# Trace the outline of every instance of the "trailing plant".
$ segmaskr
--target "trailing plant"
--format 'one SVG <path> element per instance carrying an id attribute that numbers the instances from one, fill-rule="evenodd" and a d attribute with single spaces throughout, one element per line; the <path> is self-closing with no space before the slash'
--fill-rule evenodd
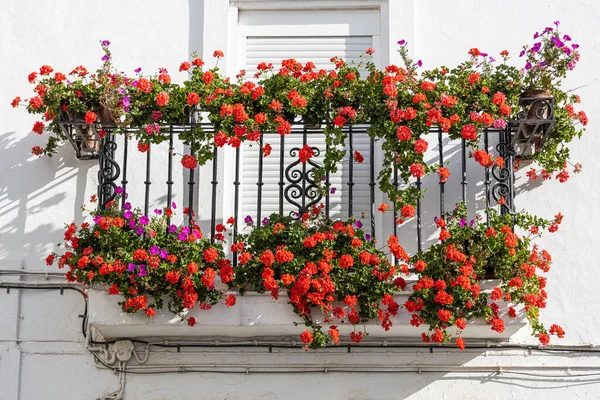
<path id="1" fill-rule="evenodd" d="M 405 286 L 402 277 L 395 280 L 396 268 L 390 264 L 384 253 L 375 248 L 374 243 L 366 239 L 360 222 L 352 218 L 345 221 L 332 221 L 325 218 L 318 207 L 313 207 L 312 213 L 306 214 L 298 221 L 290 217 L 273 214 L 260 225 L 255 227 L 248 233 L 238 236 L 238 241 L 232 245 L 232 251 L 237 253 L 238 265 L 231 287 L 239 287 L 241 293 L 247 290 L 270 293 L 276 300 L 282 291 L 286 292 L 290 303 L 297 315 L 302 318 L 308 329 L 299 336 L 308 348 L 320 348 L 329 343 L 340 344 L 338 325 L 346 323 L 355 325 L 379 318 L 384 329 L 388 330 L 392 324 L 389 317 L 398 314 L 399 306 L 391 296 L 398 288 Z M 358 343 L 363 340 L 363 331 L 356 331 L 350 334 L 351 341 Z M 247 218 L 247 224 L 252 225 L 252 220 Z"/>
<path id="2" fill-rule="evenodd" d="M 454 68 L 441 67 L 420 72 L 421 61 L 414 62 L 408 55 L 407 42 L 399 41 L 402 66 L 390 65 L 380 70 L 369 58 L 355 65 L 336 57 L 331 58 L 332 68 L 317 70 L 312 61 L 302 64 L 293 59 L 283 60 L 277 73 L 273 64 L 259 63 L 255 81 L 246 80 L 245 71 L 241 71 L 234 83 L 220 72 L 217 62 L 224 56 L 220 50 L 214 51 L 215 67 L 204 69 L 204 61 L 193 54 L 191 62 L 182 62 L 178 70 L 190 75 L 182 85 L 174 84 L 168 71 L 162 67 L 155 75 L 144 75 L 139 67 L 131 77 L 115 72 L 109 41 L 102 41 L 103 64 L 96 74 L 89 74 L 84 67 L 78 67 L 67 77 L 46 65 L 28 77 L 35 86 L 36 95 L 28 100 L 27 111 L 43 115 L 43 121 L 36 122 L 33 131 L 40 134 L 47 128 L 51 133 L 46 148 L 35 147 L 32 153 L 52 155 L 65 136 L 56 120 L 60 113 L 73 114 L 89 125 L 108 120 L 118 126 L 117 133 L 133 128 L 141 151 L 146 151 L 149 144 L 168 141 L 168 124 L 189 125 L 179 136 L 200 166 L 212 158 L 216 148 L 226 146 L 238 148 L 247 140 L 258 144 L 264 132 L 290 133 L 293 122 L 323 125 L 327 146 L 322 167 L 315 168 L 314 173 L 317 183 L 328 173 L 335 173 L 346 152 L 347 133 L 343 128 L 350 124 L 371 124 L 368 133 L 372 139 L 381 142 L 383 161 L 378 179 L 380 188 L 397 207 L 413 206 L 422 194 L 412 182 L 436 170 L 444 181 L 450 172 L 444 166 L 427 164 L 423 157 L 431 142 L 430 131 L 437 127 L 454 139 L 464 139 L 474 151 L 480 147 L 480 133 L 486 128 L 504 129 L 519 113 L 519 94 L 524 88 L 551 83 L 556 105 L 554 129 L 545 146 L 532 157 L 540 163 L 544 177 L 562 169 L 557 178 L 563 183 L 569 176 L 564 168 L 570 154 L 565 144 L 583 133 L 576 124 L 587 124 L 587 117 L 583 111 L 576 112 L 573 105 L 580 98 L 560 89 L 560 82 L 579 60 L 577 45 L 569 45 L 570 38 L 549 27 L 541 34 L 535 34 L 541 41 L 523 49 L 528 58 L 524 71 L 508 65 L 508 51 L 501 52 L 502 63 L 475 48 L 469 50 L 469 59 Z M 304 163 L 315 155 L 308 145 L 299 156 Z M 200 122 L 204 117 L 213 128 L 209 131 L 189 122 Z M 270 143 L 263 143 L 263 156 L 269 156 L 271 149 Z M 364 156 L 356 151 L 351 157 L 361 163 Z M 12 103 L 15 108 L 22 102 L 18 96 Z M 368 48 L 365 56 L 371 56 L 375 50 Z M 321 183 L 322 192 L 328 189 Z M 575 172 L 582 168 L 577 163 Z"/>
<path id="3" fill-rule="evenodd" d="M 476 219 L 469 221 L 466 206 L 460 202 L 453 212 L 435 220 L 440 230 L 439 242 L 411 258 L 411 263 L 417 279 L 410 298 L 403 306 L 412 313 L 411 324 L 417 327 L 423 324 L 429 324 L 429 333 L 422 333 L 423 342 L 446 343 L 451 336 L 447 329 L 453 327 L 457 332 L 456 346 L 462 349 L 465 345 L 462 335 L 470 319 L 481 318 L 491 325 L 491 329 L 499 333 L 504 331 L 506 318 L 516 318 L 519 312 L 512 306 L 521 305 L 534 333 L 543 345 L 549 344 L 549 334 L 563 337 L 564 332 L 560 326 L 552 325 L 548 331 L 539 320 L 539 310 L 546 306 L 546 278 L 540 274 L 549 271 L 551 260 L 550 254 L 533 243 L 534 239 L 540 236 L 543 230 L 556 231 L 563 218 L 560 213 L 551 221 L 521 213 L 514 215 L 499 215 L 493 210 L 489 210 L 489 220 Z M 482 289 L 481 284 L 486 277 L 493 277 L 501 282 L 489 292 Z M 515 233 L 512 228 L 514 219 L 516 226 L 525 229 L 525 234 Z"/>
<path id="4" fill-rule="evenodd" d="M 575 68 L 580 59 L 579 45 L 573 42 L 570 36 L 559 31 L 560 21 L 554 21 L 554 27 L 547 27 L 543 30 L 534 34 L 534 44 L 523 46 L 519 56 L 525 58 L 525 63 L 521 71 L 523 75 L 522 84 L 525 89 L 535 89 L 548 92 L 548 97 L 554 98 L 554 126 L 543 147 L 531 157 L 540 165 L 541 170 L 530 169 L 529 174 L 530 179 L 549 179 L 552 173 L 560 171 L 555 177 L 561 182 L 565 182 L 569 177 L 567 169 L 567 163 L 574 167 L 573 172 L 577 173 L 581 171 L 581 163 L 570 164 L 570 152 L 567 144 L 575 138 L 580 138 L 583 133 L 588 122 L 588 118 L 584 111 L 576 111 L 575 106 L 582 101 L 579 96 L 574 94 L 572 90 L 562 89 L 563 81 L 569 72 Z"/>
<path id="5" fill-rule="evenodd" d="M 233 271 L 230 260 L 224 257 L 222 245 L 219 241 L 214 243 L 203 237 L 198 225 L 178 226 L 168 223 L 176 206 L 154 210 L 154 216 L 146 216 L 126 202 L 120 209 L 117 196 L 104 210 L 89 211 L 93 220 L 77 226 L 74 222 L 68 225 L 64 235 L 64 251 L 60 253 L 51 253 L 46 261 L 49 266 L 56 262 L 59 268 L 69 268 L 66 277 L 68 281 L 83 283 L 87 286 L 103 285 L 111 295 L 121 294 L 125 300 L 119 303 L 124 312 L 133 313 L 141 310 L 150 317 L 154 316 L 157 309 L 163 308 L 166 299 L 169 311 L 183 317 L 185 309 L 194 308 L 198 303 L 201 309 L 209 309 L 220 300 L 223 293 L 214 285 L 217 274 L 225 284 L 233 278 Z M 228 297 L 227 306 L 235 303 L 235 297 Z M 188 322 L 193 325 L 194 319 L 190 318 Z M 94 195 L 90 201 L 97 202 Z"/>

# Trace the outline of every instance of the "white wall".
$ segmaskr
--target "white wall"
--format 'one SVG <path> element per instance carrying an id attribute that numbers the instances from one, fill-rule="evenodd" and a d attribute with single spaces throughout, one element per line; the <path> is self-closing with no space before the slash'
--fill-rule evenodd
<path id="1" fill-rule="evenodd" d="M 127 72 L 141 65 L 148 71 L 164 66 L 179 80 L 178 66 L 194 49 L 208 59 L 216 47 L 230 54 L 233 44 L 227 40 L 226 27 L 232 32 L 237 12 L 228 9 L 228 0 L 75 1 L 2 0 L 0 11 L 0 270 L 54 271 L 44 265 L 43 259 L 62 238 L 63 222 L 82 219 L 80 207 L 96 188 L 96 163 L 77 161 L 67 145 L 55 157 L 38 159 L 27 156 L 31 147 L 43 144 L 43 139 L 30 132 L 34 117 L 9 107 L 10 100 L 31 90 L 25 76 L 46 63 L 61 71 L 83 63 L 90 68 L 100 64 L 99 40 L 109 38 L 117 65 Z M 600 280 L 598 261 L 600 257 L 596 228 L 600 213 L 600 192 L 596 188 L 599 167 L 595 164 L 600 138 L 593 130 L 599 119 L 600 95 L 596 65 L 600 55 L 600 3 L 595 0 L 545 1 L 489 0 L 391 0 L 389 6 L 386 1 L 304 2 L 309 5 L 383 5 L 383 18 L 389 21 L 389 38 L 381 44 L 393 51 L 395 41 L 408 37 L 416 59 L 423 59 L 426 68 L 443 63 L 451 65 L 463 60 L 471 46 L 495 54 L 506 48 L 516 55 L 521 45 L 529 42 L 533 32 L 559 19 L 564 30 L 581 44 L 582 60 L 565 87 L 578 87 L 590 120 L 588 133 L 572 146 L 573 159 L 585 165 L 582 173 L 563 184 L 553 181 L 534 187 L 520 174 L 517 207 L 527 206 L 534 213 L 550 217 L 560 210 L 566 217 L 558 233 L 545 237 L 540 244 L 553 254 L 554 267 L 548 275 L 549 304 L 542 317 L 543 322 L 561 324 L 568 334 L 560 345 L 600 345 L 600 304 L 595 293 Z M 563 374 L 548 368 L 573 366 L 572 373 L 598 373 L 600 361 L 596 355 L 584 354 L 485 352 L 477 349 L 458 356 L 452 351 L 429 356 L 410 349 L 378 356 L 384 366 L 391 357 L 411 365 L 448 363 L 455 366 L 439 372 L 358 373 L 230 374 L 200 373 L 127 376 L 126 399 L 260 399 L 315 398 L 343 399 L 452 398 L 592 398 L 600 393 L 597 376 L 553 378 L 527 375 L 458 372 L 455 365 L 524 366 L 528 374 Z M 82 302 L 75 292 L 14 291 L 0 291 L 0 399 L 94 399 L 119 387 L 118 375 L 96 368 L 80 334 Z M 312 354 L 302 365 L 328 364 L 354 365 L 357 371 L 366 369 L 363 356 L 349 354 L 333 356 L 324 352 Z M 292 362 L 297 355 L 275 352 L 260 363 Z M 511 338 L 514 343 L 536 343 L 524 330 Z M 177 361 L 178 355 L 151 354 L 152 362 Z M 222 357 L 211 350 L 201 359 L 216 362 Z M 251 364 L 257 357 L 241 354 L 239 364 Z M 256 2 L 237 1 L 240 7 L 256 6 Z M 266 5 L 289 2 L 264 1 Z M 44 277 L 20 279 L 44 281 Z M 1 281 L 11 279 L 0 274 Z"/>

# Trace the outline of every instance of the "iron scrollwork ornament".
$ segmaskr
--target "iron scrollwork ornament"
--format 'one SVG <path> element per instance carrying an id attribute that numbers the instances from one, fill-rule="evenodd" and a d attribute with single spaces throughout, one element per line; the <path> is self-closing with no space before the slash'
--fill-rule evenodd
<path id="1" fill-rule="evenodd" d="M 102 141 L 100 152 L 99 188 L 99 204 L 103 209 L 109 202 L 115 198 L 116 194 L 116 181 L 120 175 L 120 166 L 114 159 L 115 150 L 117 149 L 117 145 L 112 135 L 107 135 Z"/>
<path id="2" fill-rule="evenodd" d="M 314 168 L 319 168 L 322 166 L 311 159 L 303 163 L 297 158 L 300 148 L 295 147 L 290 150 L 290 155 L 297 160 L 286 167 L 285 176 L 289 183 L 284 190 L 284 196 L 287 202 L 297 208 L 297 211 L 291 211 L 289 215 L 297 220 L 314 205 L 318 203 L 323 197 L 315 180 L 314 172 Z M 310 147 L 314 157 L 318 157 L 321 151 L 315 147 Z M 296 168 L 301 164 L 301 168 Z"/>

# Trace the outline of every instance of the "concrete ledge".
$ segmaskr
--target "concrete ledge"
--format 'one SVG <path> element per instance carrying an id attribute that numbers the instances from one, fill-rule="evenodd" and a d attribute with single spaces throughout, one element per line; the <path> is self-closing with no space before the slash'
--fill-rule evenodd
<path id="1" fill-rule="evenodd" d="M 244 340 L 257 340 L 298 341 L 298 335 L 306 328 L 287 302 L 287 297 L 284 292 L 279 300 L 275 300 L 269 295 L 252 292 L 237 296 L 237 301 L 234 307 L 226 307 L 223 301 L 207 311 L 197 308 L 187 311 L 185 317 L 195 317 L 196 325 L 192 327 L 165 309 L 159 310 L 152 319 L 142 313 L 132 314 L 123 313 L 117 303 L 121 299 L 115 295 L 108 295 L 104 290 L 90 289 L 89 294 L 89 324 L 97 340 L 109 340 L 123 338 L 196 341 L 221 341 L 228 342 Z M 410 325 L 410 314 L 402 308 L 396 317 L 392 317 L 393 326 L 387 331 L 382 329 L 377 319 L 365 324 L 368 335 L 364 341 L 421 342 L 420 334 L 428 329 L 427 324 L 416 328 Z M 500 335 L 482 320 L 470 321 L 462 336 L 467 338 L 498 342 L 505 341 L 527 324 L 524 317 L 520 319 L 507 319 L 504 332 Z M 354 330 L 351 324 L 339 324 L 338 328 L 344 340 Z M 395 294 L 396 301 L 400 304 L 404 303 L 409 293 Z M 450 329 L 450 333 L 455 334 L 454 330 Z"/>

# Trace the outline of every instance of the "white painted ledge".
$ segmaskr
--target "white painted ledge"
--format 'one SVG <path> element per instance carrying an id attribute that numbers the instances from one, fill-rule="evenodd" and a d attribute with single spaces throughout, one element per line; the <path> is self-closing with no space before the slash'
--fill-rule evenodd
<path id="1" fill-rule="evenodd" d="M 207 311 L 196 308 L 187 311 L 186 317 L 195 317 L 196 325 L 192 328 L 184 321 L 170 313 L 167 309 L 159 310 L 151 319 L 141 312 L 130 314 L 122 312 L 117 302 L 121 300 L 120 296 L 107 294 L 106 291 L 91 289 L 89 293 L 89 324 L 96 340 L 106 340 L 132 338 L 144 339 L 198 341 L 218 341 L 226 342 L 256 340 L 261 341 L 298 341 L 298 335 L 306 328 L 287 302 L 287 297 L 284 291 L 279 300 L 275 300 L 268 294 L 247 293 L 243 296 L 237 294 L 237 303 L 232 307 L 226 307 L 223 301 Z M 387 332 L 381 327 L 377 319 L 365 325 L 368 335 L 364 341 L 413 342 L 421 342 L 420 333 L 428 330 L 427 324 L 416 328 L 410 325 L 410 313 L 401 308 L 398 315 L 391 318 L 393 325 Z M 526 324 L 526 319 L 506 319 L 505 331 L 501 334 L 491 330 L 491 326 L 480 320 L 470 321 L 462 336 L 466 338 L 498 342 L 505 341 Z M 343 342 L 354 329 L 351 324 L 338 324 Z M 396 300 L 400 305 L 406 301 L 408 293 L 395 295 Z M 451 328 L 448 332 L 454 335 L 455 331 Z"/>

